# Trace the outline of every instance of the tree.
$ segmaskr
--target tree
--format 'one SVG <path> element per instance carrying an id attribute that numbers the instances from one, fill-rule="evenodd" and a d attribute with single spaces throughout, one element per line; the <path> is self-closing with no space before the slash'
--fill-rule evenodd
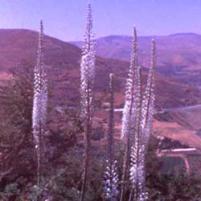
<path id="1" fill-rule="evenodd" d="M 47 104 L 48 98 L 48 94 L 47 79 L 45 70 L 44 57 L 44 43 L 43 28 L 43 24 L 41 20 L 40 27 L 39 39 L 38 48 L 37 63 L 34 69 L 34 89 L 33 102 L 32 119 L 32 123 L 33 135 L 35 146 L 36 153 L 37 157 L 37 185 L 40 186 L 41 168 L 42 155 L 43 157 L 44 155 L 44 142 L 43 140 L 45 132 L 46 122 Z M 44 156 L 43 159 L 44 161 Z"/>
<path id="2" fill-rule="evenodd" d="M 95 57 L 94 42 L 92 30 L 93 26 L 92 17 L 91 5 L 89 3 L 88 5 L 88 9 L 87 22 L 85 35 L 83 53 L 82 51 L 81 66 L 81 119 L 83 120 L 84 128 L 85 151 L 84 170 L 82 178 L 82 186 L 80 200 L 83 201 L 85 196 L 87 180 L 89 162 L 90 158 L 90 137 L 92 128 L 93 102 L 93 90 L 94 86 L 95 66 Z"/>

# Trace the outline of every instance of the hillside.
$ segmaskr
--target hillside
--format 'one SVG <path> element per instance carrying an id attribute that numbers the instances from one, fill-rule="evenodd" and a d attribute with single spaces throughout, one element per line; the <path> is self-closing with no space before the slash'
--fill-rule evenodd
<path id="1" fill-rule="evenodd" d="M 191 83 L 200 83 L 201 65 L 201 35 L 196 34 L 192 33 L 181 33 L 177 34 L 163 36 L 145 36 L 139 37 L 139 49 L 140 57 L 139 59 L 142 65 L 149 66 L 150 47 L 151 39 L 154 38 L 157 43 L 157 50 L 158 70 L 166 75 L 178 78 L 183 81 Z M 97 46 L 96 44 L 97 55 L 102 57 L 118 59 L 129 61 L 130 57 L 131 46 L 131 42 L 132 38 L 129 36 L 108 36 L 97 39 Z M 82 43 L 78 42 L 73 43 L 80 47 Z"/>
<path id="2" fill-rule="evenodd" d="M 52 90 L 54 100 L 65 103 L 68 99 L 72 103 L 79 101 L 79 66 L 81 54 L 81 50 L 73 45 L 51 37 L 47 36 L 45 38 L 45 62 L 47 66 L 49 79 L 50 90 Z M 30 30 L 5 29 L 0 31 L 0 77 L 3 81 L 5 77 L 9 78 L 9 72 L 13 69 L 17 67 L 19 68 L 21 64 L 25 65 L 27 64 L 34 66 L 36 61 L 37 41 L 38 33 Z M 200 103 L 201 97 L 200 92 L 196 89 L 187 85 L 181 84 L 172 79 L 170 79 L 158 74 L 157 77 L 157 105 L 160 107 L 174 107 L 182 105 L 188 105 Z M 107 90 L 109 73 L 113 72 L 116 76 L 116 91 L 118 94 L 118 105 L 122 105 L 124 94 L 125 80 L 127 73 L 129 63 L 125 61 L 121 61 L 114 59 L 104 58 L 98 57 L 97 60 L 96 83 L 96 91 L 101 93 Z M 147 72 L 145 69 L 142 74 L 145 76 Z"/>
<path id="3" fill-rule="evenodd" d="M 45 36 L 45 62 L 47 66 L 48 77 L 50 96 L 50 103 L 54 104 L 55 110 L 49 116 L 53 117 L 54 121 L 50 126 L 52 130 L 56 129 L 65 128 L 66 124 L 66 120 L 58 118 L 54 113 L 61 112 L 67 107 L 73 108 L 79 106 L 79 93 L 80 67 L 81 50 L 77 47 L 73 45 L 51 37 Z M 33 68 L 35 64 L 36 60 L 37 44 L 38 36 L 37 32 L 26 30 L 0 30 L 0 79 L 1 83 L 5 83 L 10 79 L 11 71 L 26 65 Z M 105 140 L 104 135 L 107 128 L 107 113 L 102 106 L 108 102 L 108 93 L 109 73 L 114 73 L 115 77 L 115 107 L 119 108 L 123 106 L 125 86 L 125 81 L 129 65 L 129 62 L 110 58 L 105 58 L 97 56 L 96 65 L 95 91 L 96 93 L 96 111 L 94 121 L 94 130 L 103 129 L 101 134 L 102 142 Z M 154 134 L 156 137 L 160 136 L 165 137 L 173 141 L 178 141 L 183 145 L 193 147 L 201 150 L 200 142 L 201 138 L 196 134 L 199 134 L 199 121 L 193 122 L 191 127 L 187 124 L 194 116 L 199 117 L 200 111 L 193 113 L 170 113 L 157 116 L 154 122 Z M 197 88 L 177 81 L 176 79 L 156 73 L 156 106 L 159 111 L 165 108 L 174 108 L 183 107 L 187 105 L 201 104 L 201 93 Z M 115 114 L 115 137 L 118 141 L 121 127 L 121 114 Z M 143 68 L 142 73 L 144 86 L 147 74 L 147 68 Z M 93 141 L 96 142 L 100 144 L 101 141 Z"/>
<path id="4" fill-rule="evenodd" d="M 79 67 L 81 55 L 81 50 L 77 47 L 73 45 L 48 36 L 45 36 L 45 62 L 47 66 L 49 80 L 50 100 L 54 105 L 69 106 L 77 106 L 79 103 Z M 37 44 L 38 36 L 37 32 L 26 30 L 0 30 L 0 78 L 2 82 L 6 79 L 10 79 L 10 72 L 14 69 L 26 65 L 32 67 L 35 65 L 36 60 Z M 125 79 L 128 72 L 129 62 L 115 59 L 97 57 L 97 64 L 95 88 L 97 94 L 96 101 L 99 106 L 108 101 L 107 94 L 109 73 L 115 73 L 115 103 L 116 107 L 122 107 L 124 100 Z M 187 105 L 192 105 L 201 103 L 201 94 L 197 88 L 178 82 L 174 79 L 169 78 L 160 74 L 157 74 L 156 79 L 156 94 L 157 92 L 156 104 L 158 109 L 179 107 Z M 168 115 L 166 115 L 164 120 L 164 116 L 160 116 L 157 124 L 157 130 L 159 130 L 161 135 L 173 135 L 167 119 Z M 171 114 L 173 124 L 178 125 L 178 134 L 184 130 L 183 125 L 191 116 L 185 114 L 183 122 L 180 121 L 182 115 Z M 143 69 L 143 82 L 144 84 L 147 73 L 147 69 Z M 191 131 L 188 136 L 192 138 Z M 167 129 L 163 126 L 167 124 Z M 160 127 L 161 127 L 163 131 L 162 133 Z M 105 113 L 103 117 L 105 119 Z M 193 133 L 194 128 L 192 128 Z"/>

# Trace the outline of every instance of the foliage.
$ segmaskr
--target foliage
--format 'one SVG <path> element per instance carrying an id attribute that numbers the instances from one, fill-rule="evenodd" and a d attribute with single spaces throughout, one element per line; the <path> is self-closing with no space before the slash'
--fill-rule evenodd
<path id="1" fill-rule="evenodd" d="M 35 188 L 36 180 L 36 156 L 34 150 L 32 132 L 32 104 L 33 92 L 32 88 L 33 80 L 33 67 L 28 64 L 24 63 L 12 73 L 12 80 L 0 86 L 1 93 L 0 100 L 1 105 L 0 112 L 0 143 L 1 160 L 0 173 L 0 184 L 1 200 L 5 201 L 12 200 L 18 200 L 22 198 L 33 197 L 34 201 L 34 195 L 42 193 Z M 55 171 L 55 167 L 60 171 L 68 166 L 66 159 L 64 156 L 70 148 L 75 146 L 77 140 L 77 136 L 82 130 L 77 113 L 73 110 L 66 109 L 60 112 L 59 112 L 51 105 L 49 109 L 50 110 L 48 120 L 48 134 L 46 138 L 49 147 L 48 152 L 48 162 L 46 165 L 46 173 L 42 176 L 43 185 L 46 185 L 51 178 L 55 179 L 55 175 L 59 175 Z"/>

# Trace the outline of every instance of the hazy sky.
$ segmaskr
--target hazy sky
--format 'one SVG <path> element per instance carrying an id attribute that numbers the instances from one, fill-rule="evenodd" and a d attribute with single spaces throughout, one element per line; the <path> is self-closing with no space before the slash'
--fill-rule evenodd
<path id="1" fill-rule="evenodd" d="M 91 0 L 94 17 L 94 32 L 97 37 L 118 34 L 130 35 L 133 25 L 137 25 L 136 26 L 140 35 L 164 35 L 181 32 L 190 32 L 201 33 L 201 0 Z M 0 0 L 0 28 L 23 28 L 37 30 L 40 19 L 43 19 L 45 26 L 45 32 L 50 35 L 66 41 L 73 40 L 78 40 L 82 39 L 85 22 L 86 6 L 89 0 Z"/>

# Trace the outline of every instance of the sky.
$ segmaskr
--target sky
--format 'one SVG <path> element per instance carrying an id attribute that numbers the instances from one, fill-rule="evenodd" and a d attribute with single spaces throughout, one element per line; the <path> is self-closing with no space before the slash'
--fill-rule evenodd
<path id="1" fill-rule="evenodd" d="M 90 2 L 92 5 L 94 21 L 94 32 L 96 37 L 101 37 L 109 35 L 132 35 L 132 26 L 136 26 L 138 31 L 139 35 L 167 35 L 176 33 L 187 32 L 201 33 L 201 0 L 91 0 Z M 86 18 L 86 8 L 89 0 L 0 0 L 0 28 L 22 28 L 34 30 L 38 30 L 40 18 L 43 20 L 46 34 L 60 39 L 66 41 L 71 41 L 82 40 L 83 37 Z"/>

